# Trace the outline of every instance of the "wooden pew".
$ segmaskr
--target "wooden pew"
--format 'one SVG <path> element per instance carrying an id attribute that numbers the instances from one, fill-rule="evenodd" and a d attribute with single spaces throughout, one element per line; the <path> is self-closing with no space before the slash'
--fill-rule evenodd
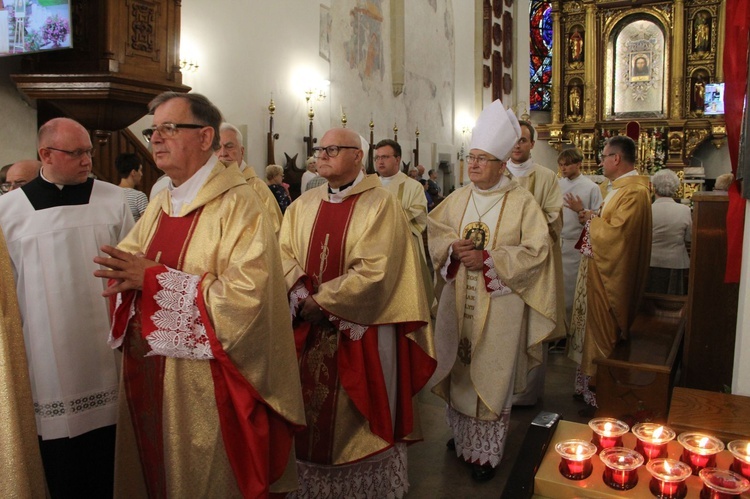
<path id="1" fill-rule="evenodd" d="M 640 310 L 632 326 L 629 340 L 618 343 L 610 357 L 597 359 L 596 392 L 598 406 L 596 416 L 616 417 L 630 423 L 647 420 L 666 422 L 686 321 L 686 296 L 651 294 L 647 293 L 644 297 Z"/>

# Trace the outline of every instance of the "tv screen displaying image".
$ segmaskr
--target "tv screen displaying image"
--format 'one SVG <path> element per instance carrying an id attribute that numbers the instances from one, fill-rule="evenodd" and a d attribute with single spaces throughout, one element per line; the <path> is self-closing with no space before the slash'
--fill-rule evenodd
<path id="1" fill-rule="evenodd" d="M 10 56 L 52 50 L 57 50 L 72 47 L 71 32 L 71 15 L 70 0 L 0 0 L 0 56 Z"/>
<path id="2" fill-rule="evenodd" d="M 710 83 L 705 85 L 704 104 L 704 115 L 724 115 L 724 83 Z"/>

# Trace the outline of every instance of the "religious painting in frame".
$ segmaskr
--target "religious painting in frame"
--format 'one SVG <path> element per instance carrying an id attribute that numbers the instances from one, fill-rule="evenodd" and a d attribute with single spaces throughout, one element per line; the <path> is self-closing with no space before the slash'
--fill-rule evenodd
<path id="1" fill-rule="evenodd" d="M 651 52 L 635 52 L 630 54 L 630 82 L 648 82 L 651 78 L 651 64 L 652 56 Z"/>
<path id="2" fill-rule="evenodd" d="M 332 21 L 329 8 L 328 6 L 321 4 L 320 7 L 319 32 L 319 56 L 325 60 L 330 62 L 330 37 Z"/>

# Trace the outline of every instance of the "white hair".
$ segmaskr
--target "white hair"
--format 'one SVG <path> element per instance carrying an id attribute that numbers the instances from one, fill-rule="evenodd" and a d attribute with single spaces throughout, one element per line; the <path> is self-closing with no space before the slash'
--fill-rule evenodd
<path id="1" fill-rule="evenodd" d="M 243 136 L 239 129 L 235 126 L 230 123 L 226 122 L 225 122 L 221 124 L 220 128 L 220 132 L 229 131 L 231 131 L 235 133 L 237 137 L 237 139 L 240 145 L 244 144 L 243 143 Z"/>

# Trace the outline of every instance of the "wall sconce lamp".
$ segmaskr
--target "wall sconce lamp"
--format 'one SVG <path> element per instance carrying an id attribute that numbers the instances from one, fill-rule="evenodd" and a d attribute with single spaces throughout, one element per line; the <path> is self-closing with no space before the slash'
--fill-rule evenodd
<path id="1" fill-rule="evenodd" d="M 180 62 L 180 70 L 184 73 L 188 72 L 191 73 L 195 73 L 199 69 L 199 65 L 197 61 L 193 60 L 181 59 Z"/>

